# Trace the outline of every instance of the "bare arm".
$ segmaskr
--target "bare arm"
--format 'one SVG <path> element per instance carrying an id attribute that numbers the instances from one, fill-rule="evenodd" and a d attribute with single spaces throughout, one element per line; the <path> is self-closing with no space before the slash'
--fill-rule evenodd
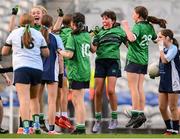
<path id="1" fill-rule="evenodd" d="M 58 17 L 54 26 L 53 27 L 53 32 L 56 32 L 60 30 L 62 24 L 63 18 L 63 17 L 58 16 Z"/>
<path id="2" fill-rule="evenodd" d="M 58 56 L 59 68 L 59 74 L 63 74 L 64 72 L 64 61 L 63 56 L 59 54 Z"/>
<path id="3" fill-rule="evenodd" d="M 9 46 L 3 46 L 1 53 L 3 56 L 4 56 L 8 55 L 11 49 L 11 47 Z"/>
<path id="4" fill-rule="evenodd" d="M 41 49 L 41 55 L 45 57 L 48 57 L 50 53 L 49 50 L 49 48 L 48 47 L 44 47 L 42 48 Z"/>
<path id="5" fill-rule="evenodd" d="M 18 12 L 19 8 L 19 5 L 16 5 L 16 6 L 12 8 L 12 15 L 10 19 L 8 31 L 10 32 L 15 29 L 16 21 L 16 16 Z"/>
<path id="6" fill-rule="evenodd" d="M 130 42 L 134 42 L 136 40 L 136 36 L 131 32 L 127 21 L 125 20 L 124 19 L 121 23 L 122 27 L 123 25 L 124 30 L 126 33 L 127 37 Z"/>
<path id="7" fill-rule="evenodd" d="M 97 49 L 97 46 L 96 46 L 92 44 L 91 43 L 90 51 L 93 53 L 95 53 Z"/>
<path id="8" fill-rule="evenodd" d="M 62 23 L 64 14 L 62 9 L 60 8 L 57 9 L 58 17 L 54 26 L 53 27 L 53 32 L 56 32 L 60 30 Z"/>
<path id="9" fill-rule="evenodd" d="M 8 31 L 10 32 L 15 29 L 16 21 L 16 15 L 12 15 L 10 19 L 10 21 L 8 27 Z"/>
<path id="10" fill-rule="evenodd" d="M 166 59 L 164 51 L 163 52 L 164 46 L 164 42 L 161 40 L 157 40 L 159 50 L 160 54 L 160 58 L 163 64 L 164 62 L 165 64 L 168 63 L 167 59 Z"/>
<path id="11" fill-rule="evenodd" d="M 68 58 L 69 59 L 73 57 L 74 53 L 74 52 L 67 50 L 58 50 L 58 53 L 64 57 Z"/>
<path id="12" fill-rule="evenodd" d="M 6 73 L 2 73 L 1 75 L 3 76 L 6 81 L 7 84 L 10 85 L 11 85 L 11 81 Z M 3 68 L 1 64 L 0 67 L 1 68 Z"/>

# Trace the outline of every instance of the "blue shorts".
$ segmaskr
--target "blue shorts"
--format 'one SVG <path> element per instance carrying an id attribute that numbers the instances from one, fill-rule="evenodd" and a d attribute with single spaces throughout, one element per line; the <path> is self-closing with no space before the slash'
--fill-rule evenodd
<path id="1" fill-rule="evenodd" d="M 95 77 L 106 78 L 108 76 L 122 77 L 121 76 L 121 69 L 120 60 L 114 59 L 96 59 L 95 64 Z"/>
<path id="2" fill-rule="evenodd" d="M 125 71 L 127 72 L 141 74 L 147 74 L 147 69 L 148 65 L 143 65 L 132 62 L 128 60 L 126 62 Z"/>
<path id="3" fill-rule="evenodd" d="M 72 89 L 78 89 L 76 90 L 82 89 L 86 89 L 87 88 L 88 90 L 90 82 L 91 81 L 78 82 L 80 81 L 69 80 L 69 88 Z"/>
<path id="4" fill-rule="evenodd" d="M 64 72 L 63 76 L 66 77 L 67 77 L 67 69 L 65 65 L 64 66 Z"/>
<path id="5" fill-rule="evenodd" d="M 45 85 L 43 84 L 50 84 L 58 81 L 45 80 L 43 80 L 42 79 L 41 84 Z"/>
<path id="6" fill-rule="evenodd" d="M 41 83 L 42 77 L 42 72 L 41 70 L 27 67 L 21 67 L 23 68 L 19 68 L 14 71 L 14 84 L 18 83 L 27 84 L 36 85 Z"/>

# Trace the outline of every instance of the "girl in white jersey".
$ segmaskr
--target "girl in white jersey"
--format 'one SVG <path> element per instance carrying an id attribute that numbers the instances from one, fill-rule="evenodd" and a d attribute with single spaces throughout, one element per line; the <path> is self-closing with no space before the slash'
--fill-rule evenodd
<path id="1" fill-rule="evenodd" d="M 47 10 L 42 6 L 41 5 L 37 5 L 33 7 L 30 10 L 30 15 L 34 17 L 33 26 L 33 28 L 39 31 L 41 27 L 41 22 L 42 16 L 47 14 Z M 43 131 L 48 132 L 48 129 L 46 127 L 44 118 L 43 109 L 43 95 L 39 96 L 38 98 L 35 98 L 39 100 L 39 104 L 38 102 L 37 107 L 39 110 L 39 114 L 40 115 L 36 115 L 36 117 L 38 116 L 40 121 L 40 126 Z M 12 9 L 12 15 L 10 19 L 9 26 L 9 32 L 11 32 L 14 28 L 15 30 L 16 24 L 16 18 L 18 11 L 18 6 L 17 6 L 13 8 Z M 20 134 L 23 132 L 22 124 L 22 120 L 20 116 L 20 122 L 19 127 L 17 133 Z M 39 106 L 40 104 L 40 108 Z M 33 117 L 34 119 L 34 116 Z"/>
<path id="2" fill-rule="evenodd" d="M 37 114 L 39 110 L 35 107 L 36 105 L 34 101 L 34 103 L 30 105 L 30 101 L 31 99 L 31 102 L 35 98 L 40 86 L 43 67 L 41 56 L 41 55 L 47 57 L 49 54 L 49 50 L 47 47 L 46 41 L 45 40 L 41 33 L 32 28 L 29 27 L 33 25 L 34 19 L 34 18 L 28 14 L 23 14 L 20 18 L 20 25 L 21 27 L 12 31 L 7 38 L 5 46 L 2 49 L 2 55 L 8 55 L 12 48 L 13 53 L 12 54 L 13 60 L 14 82 L 18 94 L 20 105 L 20 109 L 21 115 L 23 122 L 23 126 L 24 134 L 29 134 L 30 109 L 31 105 L 31 113 L 33 114 Z"/>

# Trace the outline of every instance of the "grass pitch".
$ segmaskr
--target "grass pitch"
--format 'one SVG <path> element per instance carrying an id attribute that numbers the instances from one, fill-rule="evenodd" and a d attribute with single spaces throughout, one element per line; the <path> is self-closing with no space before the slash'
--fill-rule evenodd
<path id="1" fill-rule="evenodd" d="M 64 139 L 71 138 L 82 138 L 80 139 L 85 138 L 104 138 L 108 139 L 115 138 L 180 138 L 180 135 L 175 135 L 167 136 L 160 134 L 94 134 L 78 135 L 65 134 L 53 135 L 44 134 L 36 135 L 25 135 L 9 134 L 2 134 L 1 133 L 0 138 L 27 138 L 25 139 L 30 138 L 66 138 Z"/>

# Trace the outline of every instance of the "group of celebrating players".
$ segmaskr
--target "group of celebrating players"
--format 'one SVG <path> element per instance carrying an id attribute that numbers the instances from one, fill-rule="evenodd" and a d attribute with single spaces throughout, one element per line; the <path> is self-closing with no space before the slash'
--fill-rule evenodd
<path id="1" fill-rule="evenodd" d="M 12 16 L 10 20 L 9 29 L 10 33 L 6 40 L 6 42 L 2 49 L 1 55 L 8 55 L 12 49 L 13 67 L 13 73 L 14 77 L 13 84 L 15 85 L 20 104 L 19 114 L 20 116 L 20 124 L 17 134 L 40 134 L 42 129 L 50 134 L 59 134 L 55 129 L 55 124 L 63 128 L 69 129 L 72 134 L 86 134 L 86 125 L 85 127 L 86 116 L 84 98 L 85 89 L 89 88 L 91 70 L 90 59 L 90 52 L 96 53 L 95 68 L 95 93 L 94 97 L 95 111 L 95 116 L 96 120 L 92 129 L 93 134 L 99 132 L 101 128 L 102 110 L 102 98 L 104 86 L 107 79 L 107 94 L 111 109 L 111 119 L 109 123 L 108 129 L 112 130 L 118 128 L 117 97 L 115 93 L 115 87 L 117 78 L 121 77 L 120 52 L 119 48 L 123 42 L 128 49 L 125 69 L 127 75 L 128 85 L 131 93 L 132 101 L 131 117 L 125 127 L 139 128 L 142 124 L 146 122 L 146 117 L 144 113 L 145 101 L 144 89 L 143 88 L 144 77 L 147 73 L 148 61 L 148 53 L 149 41 L 151 40 L 157 44 L 160 53 L 159 64 L 160 83 L 159 84 L 159 108 L 166 126 L 165 134 L 170 135 L 179 133 L 178 94 L 180 90 L 180 65 L 178 43 L 170 29 L 166 29 L 166 20 L 148 15 L 148 10 L 143 6 L 138 6 L 133 9 L 132 17 L 135 23 L 131 31 L 127 20 L 123 20 L 120 24 L 116 20 L 116 13 L 108 9 L 101 14 L 102 22 L 102 27 L 88 32 L 85 23 L 85 15 L 79 12 L 64 15 L 62 10 L 58 8 L 58 17 L 54 25 L 53 21 L 53 17 L 49 15 L 46 9 L 39 5 L 32 8 L 29 13 L 25 13 L 20 16 L 18 29 L 15 23 L 18 7 L 12 8 Z M 48 128 L 46 127 L 44 115 L 40 106 L 42 99 L 45 83 L 47 87 L 48 97 Z M 69 120 L 67 112 L 67 97 L 69 90 L 72 95 L 72 101 L 75 111 L 75 126 L 73 126 Z M 157 24 L 162 28 L 157 35 L 152 24 Z"/>

